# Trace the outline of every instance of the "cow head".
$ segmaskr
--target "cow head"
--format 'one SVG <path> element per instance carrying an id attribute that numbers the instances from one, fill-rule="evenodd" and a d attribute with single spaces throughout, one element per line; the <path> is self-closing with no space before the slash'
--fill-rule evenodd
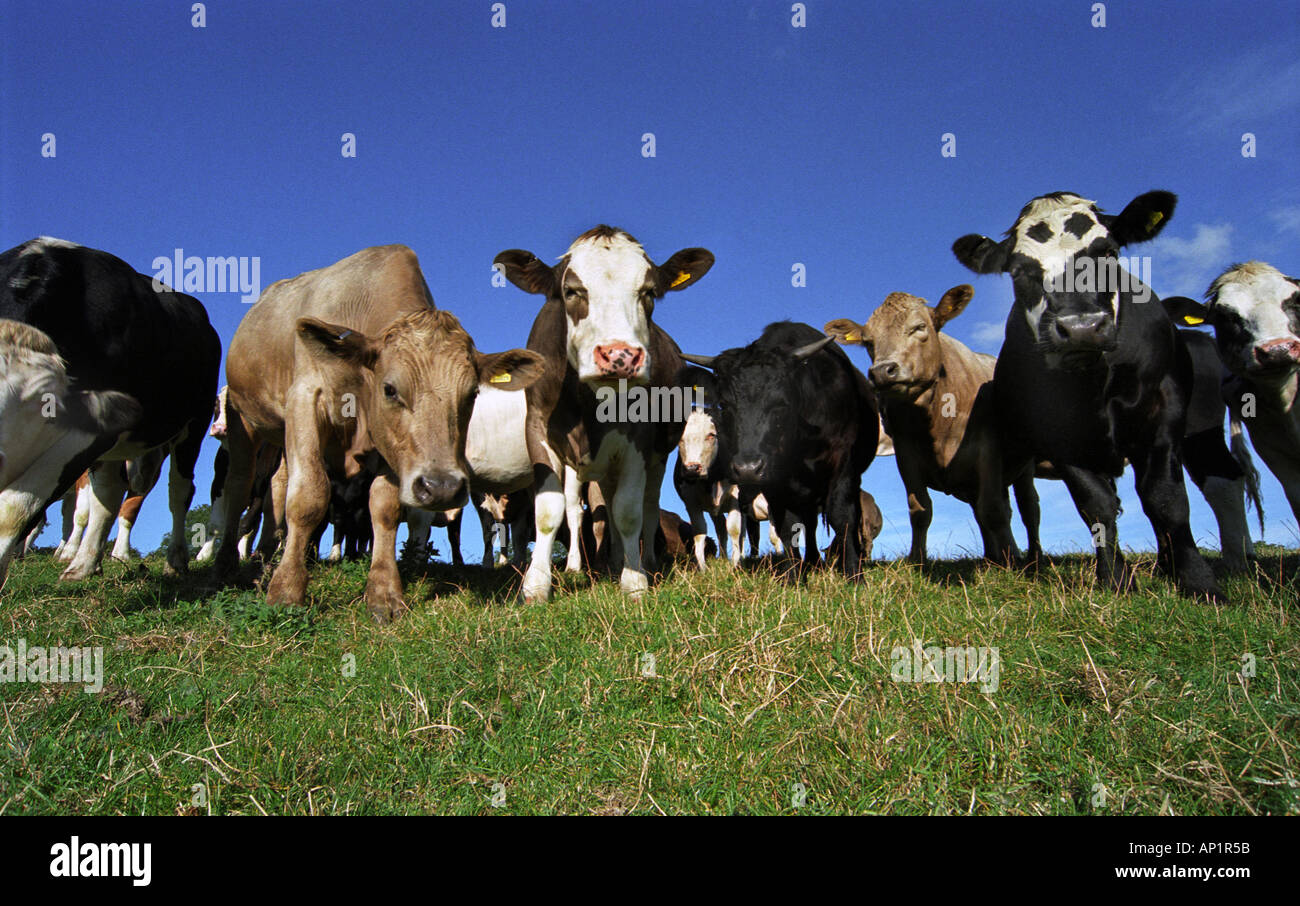
<path id="1" fill-rule="evenodd" d="M 0 491 L 11 486 L 20 478 L 32 489 L 52 494 L 63 466 L 98 442 L 102 445 L 131 428 L 140 419 L 141 407 L 131 396 L 115 391 L 78 391 L 70 387 L 65 365 L 52 340 L 44 332 L 20 322 L 0 319 Z"/>
<path id="2" fill-rule="evenodd" d="M 717 412 L 716 390 L 710 373 L 699 367 L 685 366 L 678 378 L 679 385 L 692 387 L 691 399 L 696 401 L 688 415 L 678 447 L 678 455 L 684 471 L 688 476 L 700 478 L 708 475 L 719 455 L 718 431 L 715 416 Z"/>
<path id="3" fill-rule="evenodd" d="M 788 472 L 791 460 L 797 454 L 791 439 L 797 437 L 801 419 L 799 391 L 793 373 L 800 363 L 832 341 L 827 338 L 790 351 L 756 346 L 727 350 L 714 357 L 686 356 L 689 360 L 713 369 L 717 390 L 718 406 L 715 419 L 721 444 L 731 451 L 727 466 L 728 478 L 737 483 L 747 485 L 767 483 Z"/>
<path id="4" fill-rule="evenodd" d="M 372 444 L 398 478 L 402 505 L 443 511 L 465 503 L 469 470 L 465 457 L 466 432 L 480 383 L 504 390 L 523 390 L 543 372 L 542 356 L 520 348 L 494 354 L 479 353 L 453 314 L 429 309 L 417 311 L 396 320 L 375 338 L 310 318 L 297 321 L 298 335 L 310 355 L 328 365 L 344 366 L 357 376 L 357 414 Z"/>
<path id="5" fill-rule="evenodd" d="M 525 291 L 542 295 L 561 304 L 566 315 L 568 363 L 585 383 L 600 384 L 625 380 L 631 384 L 646 383 L 650 374 L 650 324 L 655 301 L 669 291 L 683 290 L 705 275 L 715 260 L 706 249 L 692 248 L 679 251 L 662 265 L 654 265 L 636 240 L 624 231 L 601 225 L 578 237 L 554 267 L 546 266 L 533 253 L 516 249 L 500 252 L 494 262 L 511 282 Z"/>
<path id="6" fill-rule="evenodd" d="M 1184 296 L 1162 300 L 1177 323 L 1193 326 L 1208 323 L 1214 328 L 1220 355 L 1227 367 L 1237 375 L 1263 384 L 1279 384 L 1288 381 L 1300 368 L 1300 280 L 1287 276 L 1264 262 L 1252 261 L 1230 267 L 1212 282 L 1206 294 L 1207 304 L 1203 305 Z"/>
<path id="7" fill-rule="evenodd" d="M 837 319 L 827 323 L 823 330 L 842 345 L 864 345 L 873 363 L 868 375 L 874 387 L 881 393 L 906 399 L 915 399 L 932 386 L 942 374 L 943 358 L 938 333 L 947 322 L 961 313 L 973 296 L 973 287 L 963 284 L 947 291 L 935 307 L 928 306 L 924 300 L 906 293 L 891 293 L 871 315 L 865 324 L 859 325 L 848 319 Z"/>
<path id="8" fill-rule="evenodd" d="M 1036 198 L 1027 204 L 1001 243 L 976 233 L 961 237 L 952 246 L 958 261 L 976 273 L 1006 272 L 1012 275 L 1016 300 L 1023 308 L 1031 334 L 1053 364 L 1072 364 L 1089 361 L 1097 354 L 1113 349 L 1117 341 L 1121 297 L 1135 282 L 1117 266 L 1118 250 L 1128 244 L 1150 240 L 1159 234 L 1172 215 L 1177 197 L 1165 191 L 1151 191 L 1136 198 L 1118 215 L 1103 214 L 1093 202 L 1071 193 L 1054 193 Z"/>

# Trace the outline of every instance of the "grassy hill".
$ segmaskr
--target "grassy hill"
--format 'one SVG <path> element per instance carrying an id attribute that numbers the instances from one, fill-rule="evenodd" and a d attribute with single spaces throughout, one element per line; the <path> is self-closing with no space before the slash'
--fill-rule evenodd
<path id="1" fill-rule="evenodd" d="M 1268 548 L 1260 561 L 1266 580 L 1226 579 L 1233 604 L 1218 608 L 1181 599 L 1152 573 L 1153 556 L 1135 558 L 1143 576 L 1135 593 L 1121 598 L 1093 588 L 1090 556 L 1057 558 L 1035 578 L 969 561 L 939 562 L 924 570 L 902 563 L 876 563 L 859 585 L 823 573 L 790 585 L 759 566 L 735 573 L 719 563 L 703 574 L 677 569 L 638 603 L 624 599 L 613 583 L 566 575 L 549 605 L 526 607 L 514 600 L 515 574 L 434 565 L 407 576 L 411 616 L 386 628 L 369 622 L 362 601 L 365 563 L 313 566 L 309 609 L 268 610 L 254 587 L 261 570 L 247 565 L 237 588 L 214 589 L 208 567 L 172 582 L 155 558 L 129 566 L 108 561 L 104 576 L 66 587 L 56 581 L 59 565 L 45 552 L 15 563 L 0 598 L 0 644 L 103 646 L 104 690 L 96 695 L 70 685 L 0 683 L 0 813 L 764 813 L 1300 813 L 1300 657 L 1294 553 Z M 998 651 L 997 682 L 898 682 L 890 672 L 913 647 L 984 646 Z"/>

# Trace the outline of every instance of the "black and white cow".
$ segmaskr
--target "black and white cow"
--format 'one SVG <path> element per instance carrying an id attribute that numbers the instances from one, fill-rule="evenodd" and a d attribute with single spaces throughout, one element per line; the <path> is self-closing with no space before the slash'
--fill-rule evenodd
<path id="1" fill-rule="evenodd" d="M 1119 549 L 1115 523 L 1120 505 L 1115 482 L 1128 458 L 1135 470 L 1137 492 L 1157 538 L 1159 565 L 1187 595 L 1223 600 L 1222 591 L 1193 541 L 1180 455 L 1193 365 L 1169 317 L 1149 288 L 1117 265 L 1120 248 L 1156 237 L 1174 211 L 1176 196 L 1159 190 L 1136 197 L 1118 216 L 1102 213 L 1095 203 L 1072 193 L 1057 192 L 1031 200 L 1001 242 L 974 233 L 958 239 L 952 248 L 958 260 L 976 273 L 1010 273 L 1015 295 L 993 381 L 1004 443 L 1026 460 L 1050 460 L 1066 484 L 1078 510 L 1095 537 L 1098 579 L 1116 589 L 1128 589 L 1132 577 Z"/>
<path id="2" fill-rule="evenodd" d="M 806 324 L 785 321 L 769 325 L 757 340 L 745 347 L 727 350 L 713 357 L 685 356 L 688 361 L 713 369 L 717 388 L 719 442 L 730 451 L 726 477 L 740 486 L 742 503 L 760 493 L 766 498 L 771 522 L 778 529 L 786 552 L 798 546 L 795 525 L 804 526 L 804 567 L 812 566 L 821 558 L 814 538 L 819 515 L 824 515 L 835 536 L 831 549 L 842 571 L 854 577 L 861 573 L 861 518 L 860 477 L 876 455 L 880 423 L 875 396 L 866 379 L 839 347 L 828 345 L 832 338 Z"/>
<path id="3" fill-rule="evenodd" d="M 123 462 L 160 448 L 171 454 L 170 503 L 173 521 L 166 571 L 183 572 L 189 563 L 185 519 L 194 489 L 194 465 L 211 415 L 220 358 L 220 342 L 200 301 L 165 287 L 156 290 L 152 280 L 111 254 L 43 236 L 0 254 L 0 389 L 0 582 L 13 554 L 48 506 L 61 498 L 86 469 L 91 468 L 91 510 L 85 539 L 61 578 L 81 580 L 99 568 L 109 530 L 129 486 Z"/>
<path id="4" fill-rule="evenodd" d="M 639 595 L 649 587 L 648 567 L 654 567 L 654 541 L 659 525 L 658 498 L 668 456 L 680 436 L 681 422 L 611 416 L 596 391 L 607 400 L 620 391 L 640 393 L 672 386 L 683 363 L 676 343 L 651 319 L 655 303 L 668 292 L 683 290 L 698 281 L 712 267 L 714 256 L 703 248 L 683 249 L 658 266 L 626 231 L 601 225 L 579 236 L 553 267 L 529 252 L 512 248 L 497 255 L 494 264 L 520 289 L 546 297 L 530 333 L 528 348 L 546 358 L 545 376 L 527 389 L 527 445 L 534 472 L 536 540 L 521 592 L 526 601 L 547 601 L 552 587 L 551 554 L 556 533 L 566 514 L 564 466 L 574 469 L 579 481 L 599 481 L 609 506 L 614 526 L 611 563 L 622 566 L 619 585 L 626 594 Z"/>
<path id="5" fill-rule="evenodd" d="M 1171 298 L 1165 303 L 1186 324 L 1210 324 L 1215 332 L 1219 356 L 1234 377 L 1223 388 L 1231 416 L 1246 423 L 1256 450 L 1283 487 L 1294 516 L 1300 521 L 1300 408 L 1295 403 L 1300 391 L 1300 281 L 1263 262 L 1251 261 L 1229 267 L 1213 281 L 1207 292 L 1205 305 L 1184 297 Z"/>

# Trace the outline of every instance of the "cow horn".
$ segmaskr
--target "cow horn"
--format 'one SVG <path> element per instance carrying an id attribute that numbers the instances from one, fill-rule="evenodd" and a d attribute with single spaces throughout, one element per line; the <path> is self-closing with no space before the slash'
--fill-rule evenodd
<path id="1" fill-rule="evenodd" d="M 681 356 L 683 360 L 706 368 L 712 368 L 716 356 L 705 356 L 682 353 Z"/>
<path id="2" fill-rule="evenodd" d="M 817 352 L 833 341 L 834 337 L 828 336 L 821 339 L 794 350 L 791 354 L 797 359 L 804 359 Z"/>

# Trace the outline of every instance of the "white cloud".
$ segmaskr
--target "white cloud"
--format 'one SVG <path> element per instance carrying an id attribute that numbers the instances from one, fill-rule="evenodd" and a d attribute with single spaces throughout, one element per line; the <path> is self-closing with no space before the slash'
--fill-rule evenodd
<path id="1" fill-rule="evenodd" d="M 1280 231 L 1300 234 L 1300 205 L 1293 205 L 1270 212 L 1269 216 L 1274 222 Z"/>
<path id="2" fill-rule="evenodd" d="M 970 346 L 977 351 L 996 354 L 1000 350 L 1005 334 L 1005 321 L 980 321 L 973 324 L 969 331 Z"/>
<path id="3" fill-rule="evenodd" d="M 1281 45 L 1252 49 L 1233 59 L 1213 61 L 1177 80 L 1165 97 L 1162 106 L 1172 111 L 1190 131 L 1212 132 L 1248 127 L 1258 122 L 1281 116 L 1300 105 L 1300 61 L 1295 61 L 1292 47 Z"/>
<path id="4" fill-rule="evenodd" d="M 1166 233 L 1157 238 L 1142 254 L 1150 256 L 1153 288 L 1159 296 L 1183 295 L 1199 298 L 1214 277 L 1230 264 L 1232 224 L 1198 224 L 1194 226 L 1191 238 L 1183 238 Z"/>

